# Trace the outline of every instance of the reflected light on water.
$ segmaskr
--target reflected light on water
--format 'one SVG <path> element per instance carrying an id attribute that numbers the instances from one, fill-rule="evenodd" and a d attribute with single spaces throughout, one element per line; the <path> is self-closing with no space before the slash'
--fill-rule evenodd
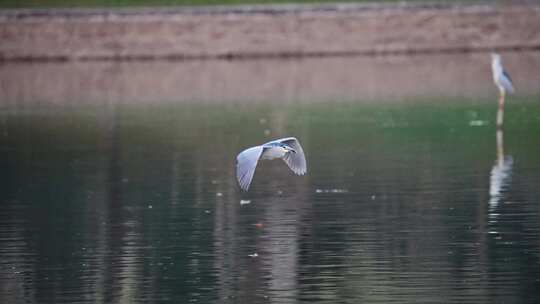
<path id="1" fill-rule="evenodd" d="M 91 105 L 100 104 L 149 104 L 194 102 L 212 104 L 226 104 L 236 102 L 251 104 L 259 102 L 283 103 L 310 103 L 336 101 L 353 101 L 357 103 L 390 102 L 401 102 L 418 98 L 430 99 L 436 96 L 453 97 L 484 98 L 492 96 L 495 91 L 491 76 L 489 55 L 485 53 L 408 55 L 312 58 L 283 60 L 267 59 L 229 61 L 225 60 L 165 61 L 37 63 L 8 63 L 0 64 L 3 103 L 16 105 L 51 104 Z M 506 67 L 515 72 L 513 76 L 520 93 L 524 95 L 536 94 L 539 86 L 537 72 L 540 68 L 540 57 L 538 52 L 524 52 L 503 53 Z"/>

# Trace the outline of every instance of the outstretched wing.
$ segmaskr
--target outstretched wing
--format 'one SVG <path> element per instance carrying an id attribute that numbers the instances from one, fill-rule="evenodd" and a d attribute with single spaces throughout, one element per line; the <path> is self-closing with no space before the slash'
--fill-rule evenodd
<path id="1" fill-rule="evenodd" d="M 502 75 L 500 78 L 500 82 L 501 84 L 508 93 L 513 93 L 514 91 L 514 89 L 511 77 L 510 76 L 507 72 L 503 70 Z"/>
<path id="2" fill-rule="evenodd" d="M 237 157 L 237 172 L 236 170 L 237 179 L 241 189 L 247 191 L 253 178 L 254 173 L 259 159 L 264 149 L 262 146 L 258 146 L 249 148 L 241 152 Z"/>
<path id="3" fill-rule="evenodd" d="M 293 137 L 288 137 L 290 138 L 285 138 L 277 140 L 278 141 L 286 144 L 292 148 L 297 152 L 295 153 L 289 152 L 283 158 L 285 162 L 294 173 L 298 175 L 303 175 L 307 172 L 307 168 L 305 156 L 302 148 L 298 140 Z"/>

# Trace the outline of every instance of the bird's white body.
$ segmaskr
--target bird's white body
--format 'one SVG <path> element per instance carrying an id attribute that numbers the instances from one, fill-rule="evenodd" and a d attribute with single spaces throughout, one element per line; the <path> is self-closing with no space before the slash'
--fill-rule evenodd
<path id="1" fill-rule="evenodd" d="M 282 147 L 271 147 L 264 150 L 261 156 L 261 159 L 270 160 L 278 158 L 282 158 L 290 151 Z"/>
<path id="2" fill-rule="evenodd" d="M 500 55 L 496 54 L 492 54 L 492 70 L 493 80 L 499 90 L 501 95 L 505 95 L 505 93 L 514 93 L 514 88 L 512 82 L 509 76 L 505 71 L 502 66 L 501 59 Z"/>

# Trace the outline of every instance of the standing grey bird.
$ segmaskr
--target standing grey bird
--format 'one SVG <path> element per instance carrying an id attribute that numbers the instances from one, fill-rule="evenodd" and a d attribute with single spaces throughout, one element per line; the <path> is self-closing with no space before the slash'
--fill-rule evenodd
<path id="1" fill-rule="evenodd" d="M 266 159 L 270 160 L 278 158 L 281 158 L 296 175 L 303 175 L 307 172 L 306 159 L 302 148 L 298 140 L 293 137 L 288 137 L 268 142 L 262 145 L 249 148 L 238 154 L 237 159 L 237 179 L 242 190 L 247 191 L 253 178 L 254 173 L 259 159 Z"/>
<path id="2" fill-rule="evenodd" d="M 491 53 L 492 61 L 492 69 L 493 79 L 500 92 L 501 96 L 503 96 L 507 93 L 513 93 L 514 89 L 511 78 L 507 72 L 503 69 L 500 55 L 495 53 Z"/>
<path id="3" fill-rule="evenodd" d="M 492 69 L 493 79 L 495 84 L 498 88 L 500 93 L 499 98 L 499 106 L 497 114 L 497 126 L 501 127 L 503 123 L 504 108 L 505 98 L 506 93 L 513 93 L 514 89 L 511 78 L 507 72 L 503 69 L 500 55 L 495 53 L 491 53 L 492 61 Z"/>

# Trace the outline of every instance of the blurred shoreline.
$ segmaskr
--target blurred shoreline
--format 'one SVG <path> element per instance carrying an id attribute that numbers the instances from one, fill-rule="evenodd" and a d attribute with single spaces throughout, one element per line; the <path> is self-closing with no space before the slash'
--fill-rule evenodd
<path id="1" fill-rule="evenodd" d="M 102 61 L 107 60 L 202 59 L 289 58 L 424 53 L 449 53 L 526 50 L 540 50 L 540 3 L 476 4 L 416 4 L 390 3 L 385 4 L 262 5 L 221 7 L 90 9 L 7 9 L 0 11 L 0 61 Z"/>

